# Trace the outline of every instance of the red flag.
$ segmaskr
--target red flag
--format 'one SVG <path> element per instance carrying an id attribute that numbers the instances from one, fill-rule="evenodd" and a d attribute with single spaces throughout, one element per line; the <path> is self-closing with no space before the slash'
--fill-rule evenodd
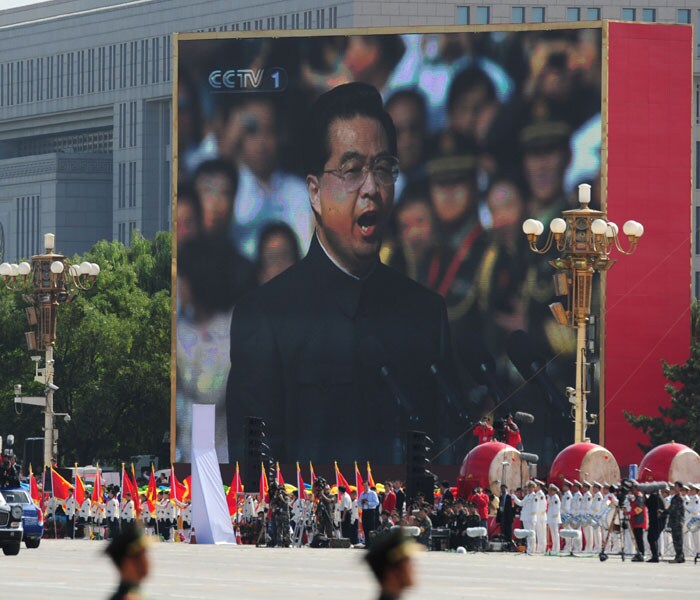
<path id="1" fill-rule="evenodd" d="M 375 482 L 373 478 L 371 469 L 369 461 L 367 461 L 367 477 L 368 483 L 370 488 L 375 486 Z"/>
<path id="2" fill-rule="evenodd" d="M 336 487 L 344 486 L 349 493 L 350 488 L 349 484 L 340 471 L 336 461 L 334 461 L 335 472 L 336 476 Z"/>
<path id="3" fill-rule="evenodd" d="M 309 461 L 310 471 L 311 482 L 312 486 L 314 485 L 317 479 L 311 461 Z"/>
<path id="4" fill-rule="evenodd" d="M 284 486 L 285 484 L 281 471 L 279 464 L 279 462 L 276 462 L 276 483 L 278 487 L 280 486 Z"/>
<path id="5" fill-rule="evenodd" d="M 86 496 L 85 486 L 83 481 L 78 472 L 78 468 L 76 464 L 75 471 L 75 498 L 79 506 L 81 506 Z"/>
<path id="6" fill-rule="evenodd" d="M 355 462 L 355 475 L 356 487 L 358 498 L 361 493 L 362 493 L 363 489 L 363 480 L 356 461 Z"/>
<path id="7" fill-rule="evenodd" d="M 63 500 L 67 499 L 69 491 L 74 487 L 50 466 L 53 495 L 56 498 Z"/>
<path id="8" fill-rule="evenodd" d="M 98 466 L 96 474 L 91 498 L 92 502 L 103 503 L 103 496 L 101 476 L 101 471 Z"/>
<path id="9" fill-rule="evenodd" d="M 269 504 L 269 489 L 267 477 L 265 471 L 264 465 L 261 461 L 261 474 L 259 482 L 259 492 L 260 502 L 263 503 Z"/>
<path id="10" fill-rule="evenodd" d="M 306 499 L 305 492 L 305 487 L 300 468 L 298 461 L 297 464 L 297 481 L 298 495 L 299 499 L 304 500 Z"/>
<path id="11" fill-rule="evenodd" d="M 155 512 L 155 504 L 157 497 L 157 486 L 154 473 L 154 467 L 152 463 L 152 467 L 148 485 L 147 494 L 147 501 L 148 507 L 152 514 Z"/>
<path id="12" fill-rule="evenodd" d="M 237 513 L 238 507 L 238 494 L 242 493 L 243 490 L 241 481 L 238 462 L 236 462 L 236 469 L 228 492 L 226 498 L 230 516 L 232 517 Z"/>
<path id="13" fill-rule="evenodd" d="M 141 516 L 141 501 L 134 469 L 134 466 L 132 462 L 131 467 L 131 488 L 132 499 L 134 503 L 135 512 L 137 516 Z"/>
<path id="14" fill-rule="evenodd" d="M 191 474 L 183 480 L 183 483 L 185 490 L 182 496 L 182 501 L 191 501 L 191 487 L 192 489 L 191 480 Z"/>
<path id="15" fill-rule="evenodd" d="M 171 489 L 171 499 L 178 502 L 182 502 L 187 490 L 186 486 L 178 481 L 174 471 L 174 467 L 171 463 L 171 475 L 170 479 Z"/>
<path id="16" fill-rule="evenodd" d="M 30 466 L 30 483 L 29 481 L 30 489 L 30 496 L 35 505 L 40 506 L 42 496 L 39 490 L 37 482 L 33 473 L 31 465 Z"/>

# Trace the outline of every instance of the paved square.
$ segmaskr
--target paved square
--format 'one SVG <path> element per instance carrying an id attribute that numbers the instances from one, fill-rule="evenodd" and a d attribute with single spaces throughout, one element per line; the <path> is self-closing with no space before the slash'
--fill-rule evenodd
<path id="1" fill-rule="evenodd" d="M 520 600 L 572 597 L 611 600 L 623 598 L 646 599 L 697 599 L 699 594 L 700 564 L 694 565 L 691 560 L 682 565 L 632 563 L 613 556 L 602 564 L 597 557 L 543 557 L 504 553 L 466 554 L 427 552 L 417 556 L 417 586 L 406 596 L 407 600 L 430 598 L 454 598 Z M 144 590 L 150 600 L 173 598 L 302 599 L 336 598 L 371 599 L 376 595 L 376 586 L 362 559 L 363 551 L 346 549 L 269 549 L 246 546 L 213 546 L 157 543 L 150 548 L 152 571 Z M 116 572 L 104 554 L 105 542 L 58 540 L 43 540 L 38 550 L 21 550 L 18 557 L 0 557 L 4 572 L 0 589 L 0 598 L 45 599 L 71 600 L 105 598 L 116 588 Z"/>

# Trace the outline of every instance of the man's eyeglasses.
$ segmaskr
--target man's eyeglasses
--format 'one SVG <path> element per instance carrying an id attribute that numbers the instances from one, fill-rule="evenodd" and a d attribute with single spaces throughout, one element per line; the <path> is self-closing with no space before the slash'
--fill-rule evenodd
<path id="1" fill-rule="evenodd" d="M 389 156 L 383 156 L 372 160 L 369 165 L 364 165 L 361 161 L 354 159 L 345 162 L 339 168 L 323 171 L 324 174 L 332 174 L 339 178 L 343 183 L 344 190 L 349 193 L 356 191 L 363 185 L 367 178 L 369 172 L 371 171 L 374 179 L 377 184 L 384 187 L 389 186 L 396 182 L 399 174 L 399 161 L 397 157 Z"/>

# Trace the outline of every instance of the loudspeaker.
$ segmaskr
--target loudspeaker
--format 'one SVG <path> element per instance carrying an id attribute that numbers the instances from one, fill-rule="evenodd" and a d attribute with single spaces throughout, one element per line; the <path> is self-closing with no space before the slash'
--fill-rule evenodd
<path id="1" fill-rule="evenodd" d="M 44 438 L 35 438 L 25 438 L 24 453 L 22 463 L 22 472 L 25 476 L 29 476 L 29 468 L 31 463 L 33 472 L 37 475 L 41 474 L 44 464 L 43 454 L 44 442 Z"/>
<path id="2" fill-rule="evenodd" d="M 351 543 L 348 538 L 333 538 L 329 540 L 329 548 L 351 548 Z"/>

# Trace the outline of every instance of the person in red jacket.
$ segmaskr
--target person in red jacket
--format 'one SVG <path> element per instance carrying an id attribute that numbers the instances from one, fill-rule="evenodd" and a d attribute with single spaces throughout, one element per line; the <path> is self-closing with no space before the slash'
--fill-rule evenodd
<path id="1" fill-rule="evenodd" d="M 644 532 L 648 527 L 648 512 L 645 503 L 645 498 L 639 489 L 636 481 L 632 480 L 631 490 L 629 495 L 630 501 L 630 507 L 629 514 L 630 524 L 634 538 L 636 550 L 635 556 L 632 559 L 633 562 L 643 562 L 644 544 Z"/>
<path id="2" fill-rule="evenodd" d="M 510 414 L 508 416 L 506 422 L 506 443 L 516 449 L 522 451 L 523 449 L 522 439 L 518 425 L 514 421 Z"/>
<path id="3" fill-rule="evenodd" d="M 489 417 L 486 417 L 480 421 L 474 429 L 473 433 L 478 439 L 478 444 L 482 444 L 491 441 L 494 435 L 495 431 L 492 425 Z"/>
<path id="4" fill-rule="evenodd" d="M 475 505 L 480 521 L 480 526 L 485 528 L 488 532 L 488 515 L 489 499 L 481 486 L 476 486 L 468 500 L 471 503 Z M 482 550 L 485 549 L 487 538 L 482 538 Z"/>
<path id="5" fill-rule="evenodd" d="M 395 510 L 397 501 L 396 495 L 393 490 L 393 486 L 391 482 L 385 482 L 385 496 L 383 504 L 382 509 L 390 514 Z"/>

